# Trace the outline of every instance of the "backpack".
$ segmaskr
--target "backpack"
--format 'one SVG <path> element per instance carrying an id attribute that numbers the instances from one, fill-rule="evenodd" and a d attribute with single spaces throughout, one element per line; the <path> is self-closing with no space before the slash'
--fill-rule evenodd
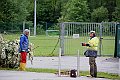
<path id="1" fill-rule="evenodd" d="M 77 70 L 74 69 L 70 71 L 70 77 L 72 77 L 76 78 L 77 76 Z"/>

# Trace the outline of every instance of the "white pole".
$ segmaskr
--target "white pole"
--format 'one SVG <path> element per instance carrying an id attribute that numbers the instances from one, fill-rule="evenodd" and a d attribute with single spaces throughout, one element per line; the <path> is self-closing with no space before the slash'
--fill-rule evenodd
<path id="1" fill-rule="evenodd" d="M 59 70 L 58 75 L 60 78 L 61 74 L 61 47 L 59 50 L 59 56 L 58 67 Z"/>
<path id="2" fill-rule="evenodd" d="M 77 54 L 77 77 L 79 77 L 80 67 L 79 69 L 80 65 L 80 54 L 78 49 Z"/>
<path id="3" fill-rule="evenodd" d="M 36 36 L 36 0 L 34 0 L 34 36 Z"/>
<path id="4" fill-rule="evenodd" d="M 120 57 L 119 59 L 119 77 L 120 75 Z"/>

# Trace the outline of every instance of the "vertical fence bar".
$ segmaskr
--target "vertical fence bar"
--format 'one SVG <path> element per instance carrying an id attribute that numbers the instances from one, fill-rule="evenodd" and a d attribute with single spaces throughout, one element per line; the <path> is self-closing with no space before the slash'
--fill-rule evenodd
<path id="1" fill-rule="evenodd" d="M 66 23 L 64 23 L 65 29 L 65 36 L 64 40 L 65 38 L 64 45 L 64 53 L 66 53 L 68 47 L 67 46 L 68 42 L 67 39 L 69 35 L 68 28 L 68 24 Z"/>
<path id="2" fill-rule="evenodd" d="M 86 28 L 87 28 L 86 32 L 86 36 L 87 34 L 89 37 L 88 33 L 90 30 L 89 23 L 85 24 L 87 25 Z"/>
<path id="3" fill-rule="evenodd" d="M 94 23 L 91 23 L 92 27 L 91 25 L 91 30 L 94 31 L 93 29 L 94 25 Z"/>
<path id="4" fill-rule="evenodd" d="M 88 23 L 89 29 L 88 31 L 90 32 L 91 30 L 91 23 Z"/>
<path id="5" fill-rule="evenodd" d="M 58 67 L 59 73 L 58 71 L 58 76 L 61 77 L 61 48 L 59 48 L 59 56 Z"/>
<path id="6" fill-rule="evenodd" d="M 119 77 L 120 75 L 120 57 L 119 59 Z"/>
<path id="7" fill-rule="evenodd" d="M 64 52 L 68 53 L 69 48 L 68 44 L 69 46 L 69 39 L 68 41 L 70 34 L 70 30 L 69 25 L 71 24 L 68 23 L 67 22 L 65 27 L 67 27 L 68 33 L 68 37 L 66 39 L 66 44 L 65 42 L 66 46 L 65 49 L 67 50 Z"/>
<path id="8" fill-rule="evenodd" d="M 69 26 L 68 31 L 69 29 L 69 36 L 67 40 L 68 42 L 68 46 L 67 44 L 68 49 L 67 52 L 70 53 L 68 52 L 70 48 L 69 44 L 70 46 L 70 40 L 71 32 L 70 28 L 71 30 L 70 25 L 72 24 L 68 23 L 69 24 L 68 28 Z"/>
<path id="9" fill-rule="evenodd" d="M 68 22 L 67 24 L 68 36 L 66 40 L 67 45 L 66 43 L 66 49 L 67 53 L 69 52 L 67 50 L 69 50 L 69 45 L 68 47 L 69 43 L 69 39 L 68 41 L 70 34 L 70 28 Z"/>
<path id="10" fill-rule="evenodd" d="M 79 75 L 80 69 L 80 53 L 78 49 L 77 54 L 77 77 L 79 77 L 80 73 Z"/>
<path id="11" fill-rule="evenodd" d="M 97 36 L 99 34 L 98 32 L 99 28 L 98 30 L 99 27 L 99 24 L 96 24 L 96 26 Z"/>
<path id="12" fill-rule="evenodd" d="M 100 27 L 100 38 L 99 51 L 99 56 L 101 56 L 102 46 L 102 29 L 103 27 L 101 22 Z"/>
<path id="13" fill-rule="evenodd" d="M 86 31 L 85 33 L 86 29 L 86 26 L 82 26 L 81 24 L 81 27 L 83 27 L 83 31 L 82 31 L 84 39 L 85 43 L 86 41 Z M 85 36 L 85 37 L 84 38 L 84 36 Z"/>
<path id="14" fill-rule="evenodd" d="M 107 30 L 107 36 L 110 36 L 111 32 L 110 34 L 110 28 Z M 111 27 L 111 23 L 107 23 L 108 27 L 107 25 L 107 28 L 110 27 Z"/>
<path id="15" fill-rule="evenodd" d="M 82 38 L 84 42 L 85 37 L 84 36 L 84 32 L 83 34 L 84 30 L 84 27 L 86 27 L 81 25 L 83 24 L 80 24 L 81 30 L 82 28 L 81 32 Z"/>
<path id="16" fill-rule="evenodd" d="M 71 45 L 70 47 L 71 44 L 71 40 L 72 30 L 72 23 L 70 23 L 70 36 L 68 40 L 69 40 L 69 51 L 70 49 Z"/>
<path id="17" fill-rule="evenodd" d="M 74 25 L 76 25 L 72 23 L 72 37 L 74 33 Z"/>
<path id="18" fill-rule="evenodd" d="M 47 21 L 46 23 L 46 36 L 48 36 L 48 35 L 47 28 L 48 30 L 47 25 Z"/>
<path id="19" fill-rule="evenodd" d="M 60 38 L 60 42 L 61 54 L 63 57 L 64 53 L 64 35 L 65 29 L 64 22 L 63 24 L 62 22 L 60 27 L 61 27 L 60 31 L 61 29 L 60 35 L 61 33 Z"/>
<path id="20" fill-rule="evenodd" d="M 112 29 L 111 31 L 113 24 L 111 22 L 109 31 L 110 35 L 111 38 L 112 35 Z"/>

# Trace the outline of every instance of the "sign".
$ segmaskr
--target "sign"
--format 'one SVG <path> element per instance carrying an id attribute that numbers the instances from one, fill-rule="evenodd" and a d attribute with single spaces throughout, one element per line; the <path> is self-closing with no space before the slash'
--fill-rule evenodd
<path id="1" fill-rule="evenodd" d="M 79 38 L 79 34 L 73 34 L 73 38 L 75 39 Z"/>

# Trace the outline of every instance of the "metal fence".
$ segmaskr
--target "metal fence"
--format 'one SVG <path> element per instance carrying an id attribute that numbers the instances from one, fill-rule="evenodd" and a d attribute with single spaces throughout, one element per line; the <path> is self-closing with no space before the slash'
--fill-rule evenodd
<path id="1" fill-rule="evenodd" d="M 117 23 L 115 22 L 102 22 L 101 25 L 102 25 L 101 28 L 102 26 L 101 31 L 101 40 L 100 38 L 101 42 L 101 45 L 102 43 L 101 48 L 101 54 L 104 55 L 109 55 L 107 56 L 112 55 L 113 56 L 114 55 L 115 47 L 115 41 L 116 27 Z"/>
<path id="2" fill-rule="evenodd" d="M 62 22 L 64 23 L 51 24 L 51 25 L 46 23 L 46 25 L 38 25 L 36 31 L 37 29 L 37 34 L 38 36 L 34 38 L 35 37 L 32 37 L 30 38 L 33 43 L 40 46 L 39 48 L 35 50 L 37 52 L 35 53 L 44 54 L 53 53 L 53 50 L 56 55 L 58 53 L 59 45 L 59 43 L 62 51 L 62 55 L 76 55 L 77 50 L 80 50 L 80 54 L 83 55 L 83 53 L 86 49 L 86 47 L 82 47 L 81 44 L 83 42 L 88 42 L 89 37 L 88 32 L 90 32 L 92 30 L 96 31 L 97 37 L 99 38 L 100 42 L 99 47 L 99 51 L 98 55 L 114 55 L 115 38 L 116 26 L 117 23 L 115 22 L 109 22 L 95 23 L 71 22 Z M 34 30 L 34 28 L 28 25 L 26 24 L 28 23 L 23 24 L 25 23 L 11 23 L 8 25 L 7 23 L 1 23 L 0 26 L 0 33 L 4 33 L 9 35 L 10 36 L 5 36 L 9 39 L 13 39 L 14 36 L 18 38 L 19 39 L 20 34 L 22 34 L 24 27 L 25 24 L 25 28 L 29 28 L 30 30 L 30 35 L 33 36 Z M 6 28 L 10 28 L 8 27 L 13 27 L 12 29 L 6 29 Z M 46 32 L 49 35 L 51 36 L 46 36 Z M 59 33 L 60 35 L 60 44 L 59 41 Z M 13 26 L 17 26 L 18 27 L 13 28 L 15 27 Z M 4 27 L 7 26 L 5 29 L 3 27 Z M 42 28 L 44 27 L 45 29 Z M 46 31 L 49 30 L 48 32 Z M 60 34 L 59 32 L 60 29 Z M 45 49 L 48 48 L 47 50 Z M 11 24 L 13 25 L 10 25 Z M 50 42 L 52 43 L 49 43 Z M 47 44 L 48 43 L 50 44 Z"/>
<path id="3" fill-rule="evenodd" d="M 61 23 L 61 28 L 60 45 L 62 52 L 61 51 L 62 55 L 66 54 L 64 55 L 70 54 L 68 55 L 73 55 L 77 53 L 75 52 L 79 49 L 81 54 L 83 54 L 86 49 L 86 48 L 81 46 L 81 43 L 84 42 L 88 42 L 89 37 L 88 33 L 92 30 L 96 31 L 97 36 L 99 39 L 100 40 L 99 47 L 98 55 L 114 55 L 114 48 L 115 42 L 114 38 L 115 39 L 116 23 L 114 22 L 110 22 L 94 23 L 90 23 L 74 22 L 63 22 L 65 23 Z M 67 31 L 67 34 L 65 34 L 65 31 Z"/>
<path id="4" fill-rule="evenodd" d="M 59 37 L 53 37 L 57 35 L 58 36 L 59 34 L 55 32 L 53 33 L 49 33 L 47 34 L 51 36 L 46 36 L 46 30 L 57 30 L 55 29 L 59 30 L 59 25 L 58 25 L 55 23 L 41 23 L 36 26 L 36 32 L 37 36 L 35 38 L 33 34 L 34 34 L 34 28 L 32 23 L 28 22 L 0 22 L 0 34 L 2 34 L 2 36 L 3 36 L 5 40 L 13 40 L 17 39 L 19 40 L 21 34 L 23 34 L 23 30 L 27 28 L 28 29 L 30 29 L 30 34 L 29 41 L 35 45 L 33 46 L 38 48 L 35 49 L 34 52 L 35 54 L 33 55 L 38 56 L 52 56 L 57 55 L 59 46 Z M 40 46 L 38 47 L 36 46 Z"/>

